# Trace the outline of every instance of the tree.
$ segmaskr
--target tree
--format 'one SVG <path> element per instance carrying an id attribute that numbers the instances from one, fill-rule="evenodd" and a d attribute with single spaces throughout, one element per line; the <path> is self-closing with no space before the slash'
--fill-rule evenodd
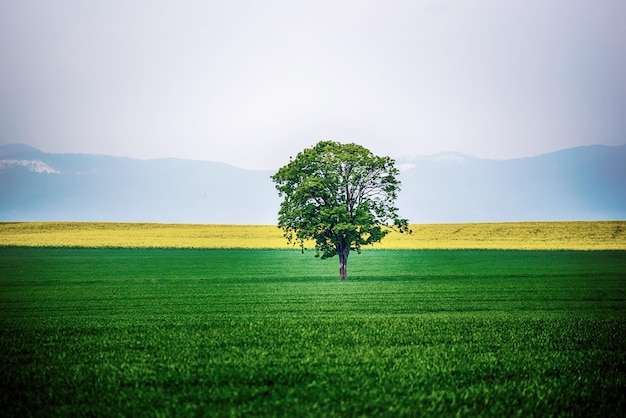
<path id="1" fill-rule="evenodd" d="M 343 144 L 332 141 L 321 141 L 314 146 L 303 150 L 286 165 L 281 168 L 272 177 L 280 197 L 284 198 L 280 206 L 278 223 L 289 243 L 298 241 L 303 251 L 305 240 L 314 240 L 316 250 L 315 257 L 330 258 L 338 254 L 341 280 L 347 279 L 347 262 L 350 252 L 354 250 L 360 253 L 362 247 L 378 242 L 392 229 L 408 233 L 408 220 L 398 217 L 398 208 L 393 206 L 401 184 L 396 178 L 399 173 L 392 158 L 373 155 L 371 151 L 357 144 Z"/>

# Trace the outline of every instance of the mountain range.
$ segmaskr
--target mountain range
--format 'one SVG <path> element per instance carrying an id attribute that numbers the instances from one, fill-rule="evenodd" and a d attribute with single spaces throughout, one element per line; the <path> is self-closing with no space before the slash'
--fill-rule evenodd
<path id="1" fill-rule="evenodd" d="M 46 153 L 24 144 L 0 145 L 0 221 L 104 221 L 127 222 L 267 224 L 276 224 L 280 200 L 270 178 L 274 171 L 253 171 L 215 162 L 175 159 L 142 160 L 99 155 Z M 597 145 L 568 149 L 535 157 L 504 160 L 483 159 L 456 153 L 447 153 L 423 157 L 397 159 L 402 187 L 397 203 L 401 215 L 413 223 L 441 223 L 572 220 L 626 220 L 626 145 L 614 147 Z"/>

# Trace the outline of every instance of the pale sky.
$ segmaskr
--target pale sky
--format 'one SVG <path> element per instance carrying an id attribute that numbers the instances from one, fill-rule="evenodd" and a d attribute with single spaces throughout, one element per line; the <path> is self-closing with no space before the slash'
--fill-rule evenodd
<path id="1" fill-rule="evenodd" d="M 142 158 L 175 157 L 224 162 L 249 169 L 275 169 L 288 162 L 290 156 L 322 139 L 360 143 L 378 154 L 396 157 L 457 151 L 484 158 L 516 158 L 587 144 L 621 145 L 626 139 L 626 0 L 602 0 L 296 1 L 116 0 L 0 0 L 0 144 L 26 143 L 51 153 L 92 153 Z"/>

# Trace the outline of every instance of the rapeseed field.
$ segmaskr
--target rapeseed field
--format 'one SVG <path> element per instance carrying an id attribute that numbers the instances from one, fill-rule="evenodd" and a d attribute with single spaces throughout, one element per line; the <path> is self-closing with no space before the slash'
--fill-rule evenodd
<path id="1" fill-rule="evenodd" d="M 152 223 L 38 222 L 0 223 L 0 246 L 60 247 L 123 248 L 205 248 L 282 249 L 293 248 L 286 241 L 281 230 L 273 225 L 162 224 Z M 578 222 L 528 222 L 449 224 L 410 224 L 412 234 L 403 234 L 393 231 L 378 244 L 369 248 L 380 249 L 509 249 L 542 250 L 560 249 L 565 250 L 626 250 L 626 221 L 582 221 Z M 313 243 L 309 242 L 304 247 L 313 248 Z"/>

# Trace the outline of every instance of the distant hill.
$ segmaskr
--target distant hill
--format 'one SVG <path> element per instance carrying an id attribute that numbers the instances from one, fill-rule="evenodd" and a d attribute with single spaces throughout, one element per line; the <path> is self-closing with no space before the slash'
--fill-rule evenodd
<path id="1" fill-rule="evenodd" d="M 406 169 L 402 172 L 403 192 L 398 201 L 399 208 L 414 222 L 432 223 L 481 222 L 552 220 L 611 220 L 626 219 L 626 145 L 617 147 L 601 146 L 578 147 L 529 158 L 505 160 L 486 160 L 453 153 L 409 160 L 399 160 L 398 165 Z"/>
<path id="2" fill-rule="evenodd" d="M 275 224 L 280 201 L 269 177 L 273 171 L 253 171 L 213 162 L 173 159 L 140 160 L 96 155 L 74 154 L 48 154 L 23 144 L 0 146 L 0 221 L 109 221 L 134 222 Z M 626 147 L 591 146 L 570 149 L 531 158 L 507 160 L 486 160 L 455 153 L 408 159 L 398 159 L 403 187 L 398 202 L 401 214 L 414 223 L 497 222 L 506 221 L 626 219 Z"/>
<path id="3" fill-rule="evenodd" d="M 76 154 L 46 154 L 25 145 L 0 146 L 0 220 L 7 221 L 60 220 L 183 223 L 234 223 L 275 224 L 280 201 L 269 178 L 272 172 L 245 170 L 221 163 L 173 159 L 140 160 L 105 156 Z"/>

